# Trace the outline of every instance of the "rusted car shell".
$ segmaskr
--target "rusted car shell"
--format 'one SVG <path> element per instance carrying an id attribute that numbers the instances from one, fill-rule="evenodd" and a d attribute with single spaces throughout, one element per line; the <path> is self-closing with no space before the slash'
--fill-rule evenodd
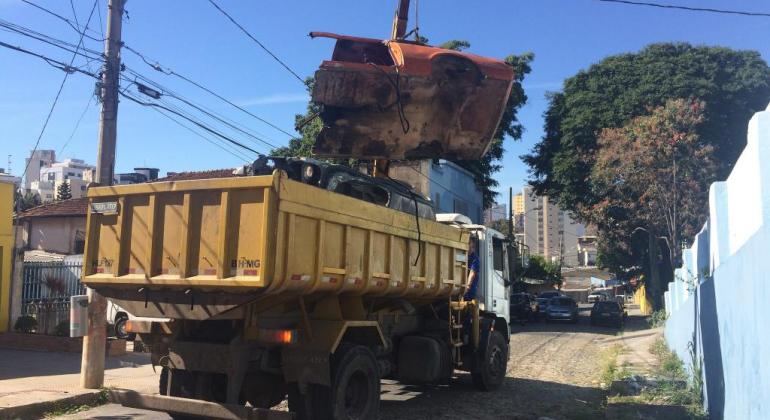
<path id="1" fill-rule="evenodd" d="M 337 40 L 331 60 L 323 62 L 316 73 L 312 100 L 321 105 L 324 127 L 317 138 L 314 151 L 317 156 L 397 159 L 420 158 L 478 159 L 486 153 L 501 117 L 512 86 L 514 74 L 511 66 L 500 60 L 403 41 L 387 41 L 317 32 L 312 32 L 310 37 L 329 37 Z"/>

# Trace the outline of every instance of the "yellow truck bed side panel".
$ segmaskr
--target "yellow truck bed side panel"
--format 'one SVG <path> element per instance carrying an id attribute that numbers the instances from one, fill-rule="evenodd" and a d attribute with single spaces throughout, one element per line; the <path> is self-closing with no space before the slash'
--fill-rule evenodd
<path id="1" fill-rule="evenodd" d="M 143 286 L 199 287 L 206 290 L 249 291 L 260 290 L 267 294 L 334 294 L 400 296 L 431 298 L 457 293 L 464 281 L 465 269 L 457 255 L 466 253 L 467 232 L 438 223 L 290 180 L 277 173 L 267 176 L 142 184 L 91 189 L 88 193 L 95 210 L 89 212 L 87 258 L 83 281 L 93 287 L 134 285 Z M 117 212 L 104 212 L 109 203 L 117 203 Z"/>

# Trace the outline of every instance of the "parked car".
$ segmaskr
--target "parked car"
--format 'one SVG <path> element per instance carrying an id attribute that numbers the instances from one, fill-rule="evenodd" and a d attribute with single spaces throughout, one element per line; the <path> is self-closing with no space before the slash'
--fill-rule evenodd
<path id="1" fill-rule="evenodd" d="M 546 317 L 547 310 L 550 299 L 555 297 L 564 296 L 562 292 L 558 291 L 546 291 L 540 293 L 536 299 L 536 310 L 538 319 L 542 319 Z"/>
<path id="2" fill-rule="evenodd" d="M 516 293 L 511 295 L 510 304 L 510 316 L 511 322 L 515 319 L 522 323 L 533 319 L 536 315 L 536 305 L 532 296 L 526 293 Z"/>
<path id="3" fill-rule="evenodd" d="M 595 303 L 591 310 L 591 325 L 606 325 L 613 326 L 617 328 L 622 328 L 625 314 L 623 307 L 616 301 L 607 300 L 609 301 L 600 301 Z"/>
<path id="4" fill-rule="evenodd" d="M 595 303 L 601 301 L 605 301 L 609 299 L 609 295 L 606 292 L 602 291 L 596 291 L 591 293 L 590 293 L 587 298 L 588 303 Z"/>
<path id="5" fill-rule="evenodd" d="M 550 298 L 546 312 L 546 322 L 557 321 L 569 321 L 575 323 L 578 321 L 578 307 L 576 301 L 570 297 L 562 296 Z"/>

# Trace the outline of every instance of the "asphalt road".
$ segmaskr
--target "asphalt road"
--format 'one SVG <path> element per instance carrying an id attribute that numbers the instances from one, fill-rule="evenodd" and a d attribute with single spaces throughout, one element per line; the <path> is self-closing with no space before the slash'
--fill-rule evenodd
<path id="1" fill-rule="evenodd" d="M 587 419 L 604 418 L 605 393 L 599 388 L 599 366 L 600 352 L 596 340 L 617 334 L 615 329 L 589 326 L 586 308 L 581 309 L 581 318 L 577 324 L 564 324 L 532 323 L 522 326 L 516 324 L 512 325 L 511 351 L 506 380 L 500 390 L 488 393 L 475 390 L 468 374 L 459 373 L 449 386 L 427 387 L 404 386 L 392 381 L 383 380 L 382 393 L 381 418 L 402 420 L 443 418 L 456 419 L 537 419 L 544 416 L 556 419 Z M 170 419 L 166 414 L 125 408 L 112 403 L 83 412 L 60 418 L 71 419 L 110 419 L 117 420 L 140 419 Z M 632 316 L 627 326 L 631 329 L 642 328 L 643 320 Z"/>

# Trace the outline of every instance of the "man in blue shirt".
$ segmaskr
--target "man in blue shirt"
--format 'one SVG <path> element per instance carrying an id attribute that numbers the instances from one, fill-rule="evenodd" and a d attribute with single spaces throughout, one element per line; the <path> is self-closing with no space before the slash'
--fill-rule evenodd
<path id="1" fill-rule="evenodd" d="M 468 268 L 468 287 L 464 296 L 464 300 L 469 301 L 475 299 L 478 287 L 478 279 L 480 271 L 480 262 L 477 253 L 477 240 L 475 236 L 471 235 L 469 242 L 468 257 L 467 256 Z"/>

